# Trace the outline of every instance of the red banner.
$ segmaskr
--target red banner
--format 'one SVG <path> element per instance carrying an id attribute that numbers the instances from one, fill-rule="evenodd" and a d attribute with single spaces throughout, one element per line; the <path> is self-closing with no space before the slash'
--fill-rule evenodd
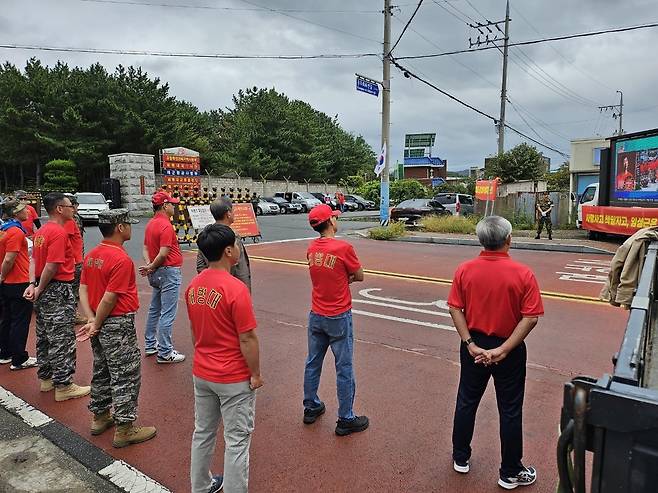
<path id="1" fill-rule="evenodd" d="M 173 187 L 173 186 L 177 186 L 181 188 L 186 186 L 192 188 L 196 187 L 200 189 L 201 182 L 199 177 L 177 176 L 170 176 L 166 175 L 162 177 L 165 185 Z"/>
<path id="2" fill-rule="evenodd" d="M 475 195 L 478 200 L 487 200 L 491 201 L 495 200 L 497 191 L 497 180 L 496 179 L 492 180 L 476 180 Z"/>
<path id="3" fill-rule="evenodd" d="M 231 226 L 240 236 L 247 237 L 260 236 L 259 228 L 254 211 L 253 207 L 251 203 L 237 203 L 233 205 L 234 222 Z"/>
<path id="4" fill-rule="evenodd" d="M 582 229 L 629 236 L 642 228 L 658 226 L 658 209 L 654 208 L 624 207 L 582 206 Z"/>

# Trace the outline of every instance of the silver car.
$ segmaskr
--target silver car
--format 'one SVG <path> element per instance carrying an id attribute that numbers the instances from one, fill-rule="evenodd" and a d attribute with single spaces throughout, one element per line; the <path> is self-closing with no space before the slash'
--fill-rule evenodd
<path id="1" fill-rule="evenodd" d="M 98 213 L 101 211 L 108 210 L 110 201 L 106 199 L 104 195 L 100 193 L 82 192 L 74 194 L 79 204 L 78 213 L 82 218 L 83 220 L 96 221 L 98 220 Z"/>
<path id="2" fill-rule="evenodd" d="M 253 203 L 254 210 L 257 216 L 270 214 L 275 215 L 279 214 L 280 210 L 279 206 L 277 204 L 269 202 L 262 198 L 260 198 L 257 202 Z"/>
<path id="3" fill-rule="evenodd" d="M 472 195 L 456 193 L 439 193 L 432 199 L 438 202 L 453 215 L 462 216 L 472 214 L 474 213 L 474 203 Z"/>

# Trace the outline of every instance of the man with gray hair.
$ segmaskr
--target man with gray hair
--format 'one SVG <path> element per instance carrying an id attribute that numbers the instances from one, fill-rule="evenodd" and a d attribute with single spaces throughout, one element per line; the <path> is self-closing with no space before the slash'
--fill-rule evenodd
<path id="1" fill-rule="evenodd" d="M 235 219 L 231 200 L 227 197 L 221 196 L 210 205 L 210 212 L 215 220 L 215 224 L 222 224 L 230 227 L 233 223 Z M 245 284 L 251 293 L 251 279 L 249 258 L 242 242 L 240 235 L 234 231 L 238 240 L 238 245 L 240 249 L 240 255 L 238 263 L 231 268 L 231 274 Z M 196 265 L 197 273 L 201 273 L 204 269 L 208 268 L 208 261 L 199 249 L 197 256 Z"/>
<path id="2" fill-rule="evenodd" d="M 453 468 L 460 473 L 468 473 L 470 469 L 471 445 L 477 409 L 489 381 L 493 377 L 500 419 L 501 462 L 498 485 L 508 490 L 536 482 L 536 469 L 522 465 L 522 418 L 527 356 L 524 340 L 537 323 L 539 316 L 543 315 L 543 306 L 536 277 L 528 267 L 512 260 L 509 255 L 512 238 L 512 226 L 505 218 L 490 215 L 476 225 L 477 236 L 484 249 L 477 258 L 463 263 L 456 270 L 448 300 L 452 319 L 461 339 L 460 352 L 460 378 L 453 427 Z"/>

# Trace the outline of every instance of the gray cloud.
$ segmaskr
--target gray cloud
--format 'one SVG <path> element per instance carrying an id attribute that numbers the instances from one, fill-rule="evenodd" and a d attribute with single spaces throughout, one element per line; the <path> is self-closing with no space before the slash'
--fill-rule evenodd
<path id="1" fill-rule="evenodd" d="M 252 54 L 299 54 L 381 52 L 382 18 L 381 13 L 291 13 L 287 16 L 265 11 L 235 11 L 114 4 L 72 0 L 4 0 L 0 20 L 0 43 L 181 52 Z M 628 132 L 654 127 L 658 101 L 652 51 L 658 39 L 658 28 L 512 49 L 509 71 L 509 98 L 544 141 L 568 152 L 570 138 L 588 137 L 597 132 L 608 137 L 618 123 L 582 98 L 601 104 L 615 104 L 618 97 L 614 90 L 623 89 L 626 104 L 624 126 Z M 381 100 L 355 91 L 354 72 L 381 78 L 381 63 L 378 59 L 286 61 L 257 60 L 209 60 L 2 50 L 1 58 L 22 67 L 32 55 L 51 65 L 61 60 L 71 65 L 87 66 L 98 60 L 111 71 L 119 64 L 139 66 L 170 84 L 172 94 L 207 110 L 231 105 L 231 96 L 241 88 L 253 86 L 274 87 L 293 98 L 304 100 L 333 117 L 336 113 L 345 129 L 363 136 L 377 150 L 380 142 Z M 449 161 L 451 170 L 482 163 L 484 157 L 496 151 L 496 135 L 491 122 L 393 69 L 391 151 L 393 161 L 401 159 L 404 132 L 437 131 L 438 153 Z M 518 41 L 658 20 L 654 0 L 579 0 L 554 0 L 550 2 L 512 0 L 511 39 Z M 490 114 L 498 116 L 502 56 L 493 49 L 486 52 L 404 62 L 407 67 L 438 86 Z M 398 55 L 413 55 L 467 48 L 469 36 L 477 35 L 462 20 L 484 20 L 465 0 L 438 1 L 444 9 L 427 0 L 396 51 Z M 358 10 L 378 11 L 382 9 L 382 0 L 351 2 L 332 0 L 252 0 L 273 9 Z M 253 5 L 239 0 L 147 0 L 156 3 L 253 9 Z M 473 5 L 491 21 L 505 17 L 503 0 L 470 0 Z M 395 14 L 392 33 L 395 40 L 414 8 L 414 1 L 404 0 Z M 507 121 L 529 135 L 538 138 L 509 104 Z M 360 36 L 354 37 L 289 17 L 299 17 Z M 506 148 L 524 140 L 508 131 Z M 556 165 L 563 161 L 559 155 L 546 151 Z M 549 125 L 548 131 L 537 120 Z"/>

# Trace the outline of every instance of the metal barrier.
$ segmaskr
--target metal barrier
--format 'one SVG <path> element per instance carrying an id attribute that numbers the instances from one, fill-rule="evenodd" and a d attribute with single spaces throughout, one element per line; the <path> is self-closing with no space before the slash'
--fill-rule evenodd
<path id="1" fill-rule="evenodd" d="M 614 369 L 612 375 L 605 375 L 597 380 L 587 377 L 579 377 L 565 384 L 561 420 L 561 432 L 557 448 L 557 459 L 559 478 L 558 493 L 586 493 L 586 451 L 593 452 L 590 493 L 655 493 L 658 489 L 658 391 L 647 384 L 648 378 L 654 371 L 658 375 L 658 361 L 652 362 L 650 357 L 655 341 L 654 328 L 656 324 L 658 242 L 652 242 L 648 247 L 635 296 L 631 306 L 626 330 L 618 353 L 613 357 Z"/>

